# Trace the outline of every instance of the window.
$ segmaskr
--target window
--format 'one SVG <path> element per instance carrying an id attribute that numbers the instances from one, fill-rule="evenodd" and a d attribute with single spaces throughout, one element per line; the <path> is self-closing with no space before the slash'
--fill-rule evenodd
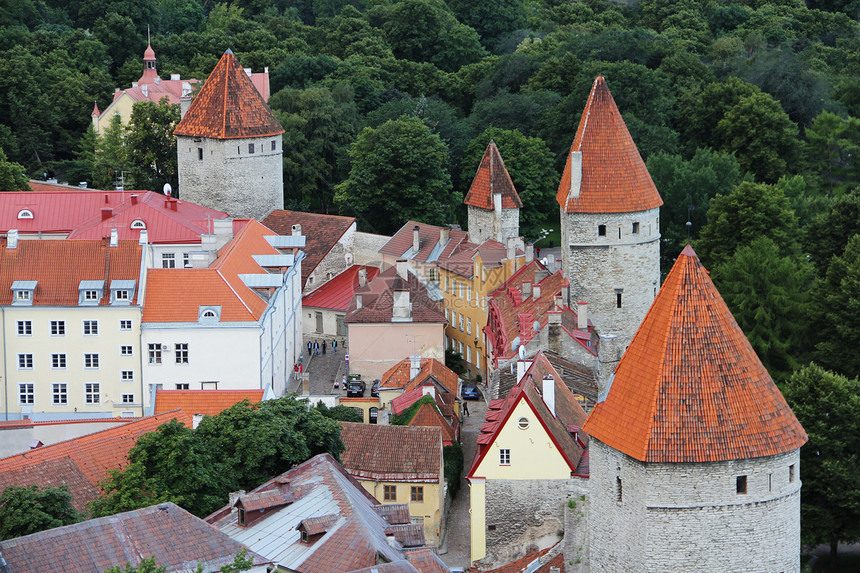
<path id="1" fill-rule="evenodd" d="M 620 225 L 619 224 L 618 231 L 618 238 L 621 239 L 622 237 L 622 230 Z"/>
<path id="2" fill-rule="evenodd" d="M 34 404 L 34 383 L 19 383 L 19 405 L 30 405 Z"/>
<path id="3" fill-rule="evenodd" d="M 424 497 L 423 486 L 411 486 L 411 502 L 424 502 Z"/>
<path id="4" fill-rule="evenodd" d="M 154 344 L 148 344 L 148 358 L 150 364 L 161 364 L 162 362 L 161 343 L 156 343 Z"/>
<path id="5" fill-rule="evenodd" d="M 249 143 L 249 154 L 254 154 L 255 152 L 255 144 L 253 143 Z"/>
<path id="6" fill-rule="evenodd" d="M 123 331 L 131 331 L 132 329 L 132 321 L 130 320 L 120 320 L 120 330 Z"/>
<path id="7" fill-rule="evenodd" d="M 30 301 L 32 297 L 32 291 L 28 290 L 17 290 L 15 294 L 16 294 L 16 300 L 21 302 Z"/>
<path id="8" fill-rule="evenodd" d="M 183 253 L 183 268 L 192 268 L 192 266 L 190 262 L 190 254 L 188 253 Z"/>
<path id="9" fill-rule="evenodd" d="M 623 487 L 622 480 L 619 475 L 616 478 L 616 502 L 620 504 L 623 500 Z"/>
<path id="10" fill-rule="evenodd" d="M 462 332 L 464 329 L 464 318 L 462 314 L 460 314 L 459 317 L 459 330 Z"/>
<path id="11" fill-rule="evenodd" d="M 17 332 L 18 336 L 32 336 L 32 325 L 31 321 L 27 320 L 17 321 Z"/>
<path id="12" fill-rule="evenodd" d="M 175 253 L 162 253 L 162 268 L 175 268 L 176 266 Z"/>
<path id="13" fill-rule="evenodd" d="M 100 404 L 100 383 L 85 383 L 85 404 Z"/>
<path id="14" fill-rule="evenodd" d="M 65 321 L 51 321 L 51 336 L 65 336 Z"/>
<path id="15" fill-rule="evenodd" d="M 98 290 L 84 290 L 84 301 L 92 302 L 97 301 L 100 299 Z"/>
<path id="16" fill-rule="evenodd" d="M 217 318 L 217 316 L 215 312 L 211 310 L 207 310 L 203 312 L 202 317 L 205 318 L 212 319 Z"/>
<path id="17" fill-rule="evenodd" d="M 444 284 L 445 284 L 444 290 L 447 292 L 449 289 L 449 277 L 447 276 L 445 276 L 445 280 Z"/>
<path id="18" fill-rule="evenodd" d="M 470 302 L 471 302 L 472 298 L 471 297 L 471 287 L 472 286 L 468 285 L 466 287 L 466 300 Z"/>
<path id="19" fill-rule="evenodd" d="M 276 151 L 276 141 L 274 140 L 272 141 L 271 142 L 271 149 L 272 151 Z"/>
<path id="20" fill-rule="evenodd" d="M 522 430 L 528 429 L 529 425 L 529 420 L 524 417 L 520 417 L 518 421 L 518 428 Z"/>
<path id="21" fill-rule="evenodd" d="M 622 293 L 620 292 L 616 292 L 616 308 L 622 308 Z"/>
<path id="22" fill-rule="evenodd" d="M 132 222 L 130 226 L 131 229 L 146 229 L 146 225 L 144 221 L 139 219 L 137 219 Z"/>
<path id="23" fill-rule="evenodd" d="M 632 225 L 632 233 L 634 234 L 638 234 L 640 231 L 640 223 L 638 222 L 633 222 Z"/>
<path id="24" fill-rule="evenodd" d="M 124 370 L 122 371 L 121 372 L 121 381 L 127 382 L 129 381 L 133 381 L 134 379 L 134 371 Z"/>
<path id="25" fill-rule="evenodd" d="M 117 290 L 115 294 L 115 300 L 118 301 L 128 301 L 129 299 L 129 291 L 127 290 Z"/>
<path id="26" fill-rule="evenodd" d="M 772 480 L 773 476 L 772 473 L 768 473 L 768 491 L 771 492 L 772 490 Z"/>
<path id="27" fill-rule="evenodd" d="M 471 334 L 472 332 L 472 323 L 471 318 L 467 318 L 467 331 L 466 329 L 467 334 Z"/>
<path id="28" fill-rule="evenodd" d="M 83 320 L 83 335 L 98 335 L 98 321 L 94 320 Z"/>
<path id="29" fill-rule="evenodd" d="M 176 390 L 189 390 L 190 388 L 190 384 L 188 383 L 176 383 L 175 386 Z"/>
<path id="30" fill-rule="evenodd" d="M 747 494 L 747 475 L 743 475 L 736 478 L 736 494 Z"/>
<path id="31" fill-rule="evenodd" d="M 396 501 L 396 486 L 392 485 L 384 485 L 383 498 L 384 501 Z"/>
<path id="32" fill-rule="evenodd" d="M 52 386 L 52 405 L 63 405 L 68 403 L 67 384 L 65 383 L 53 383 Z"/>
<path id="33" fill-rule="evenodd" d="M 66 361 L 66 354 L 62 353 L 63 354 L 52 354 L 52 369 L 65 369 L 67 364 Z"/>
<path id="34" fill-rule="evenodd" d="M 219 389 L 217 387 L 218 381 L 201 381 L 201 389 L 204 390 L 210 389 L 211 390 L 215 390 Z"/>
<path id="35" fill-rule="evenodd" d="M 434 281 L 436 278 L 436 273 L 435 269 L 431 268 L 429 271 L 429 280 Z"/>
<path id="36" fill-rule="evenodd" d="M 99 353 L 84 353 L 84 368 L 89 369 L 99 369 Z"/>
<path id="37" fill-rule="evenodd" d="M 795 466 L 796 465 L 792 464 L 789 467 L 789 483 L 793 483 L 795 480 Z"/>
<path id="38" fill-rule="evenodd" d="M 500 465 L 510 465 L 511 461 L 511 454 L 510 449 L 499 449 L 499 461 Z"/>
<path id="39" fill-rule="evenodd" d="M 606 236 L 606 225 L 599 225 L 598 228 L 598 235 L 601 236 Z"/>
<path id="40" fill-rule="evenodd" d="M 135 395 L 133 394 L 122 394 L 121 397 L 122 404 L 131 404 L 135 403 Z"/>
<path id="41" fill-rule="evenodd" d="M 466 361 L 467 363 L 471 363 L 472 358 L 471 355 L 471 346 L 466 346 Z"/>
<path id="42" fill-rule="evenodd" d="M 203 148 L 197 148 L 198 160 L 201 161 L 203 160 Z"/>
<path id="43" fill-rule="evenodd" d="M 18 214 L 17 218 L 20 219 L 33 219 L 34 217 L 33 212 L 27 209 L 22 209 Z"/>
<path id="44" fill-rule="evenodd" d="M 121 345 L 120 350 L 120 355 L 123 356 L 133 356 L 133 346 L 131 345 Z"/>
<path id="45" fill-rule="evenodd" d="M 188 343 L 176 343 L 175 346 L 175 362 L 178 364 L 188 364 Z"/>
<path id="46" fill-rule="evenodd" d="M 18 369 L 33 369 L 33 355 L 28 353 L 24 354 L 18 354 Z"/>
<path id="47" fill-rule="evenodd" d="M 448 308 L 445 308 L 444 311 L 446 320 L 448 320 L 450 324 L 450 313 L 450 312 Z"/>

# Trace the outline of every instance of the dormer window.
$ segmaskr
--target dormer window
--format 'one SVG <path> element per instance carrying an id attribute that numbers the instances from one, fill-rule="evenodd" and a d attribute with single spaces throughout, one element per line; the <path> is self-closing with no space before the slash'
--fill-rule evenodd
<path id="1" fill-rule="evenodd" d="M 131 296 L 136 284 L 134 280 L 113 280 L 110 285 L 111 293 L 111 305 L 126 305 L 130 304 Z"/>
<path id="2" fill-rule="evenodd" d="M 104 285 L 104 281 L 88 280 L 82 280 L 79 285 L 79 304 L 89 306 L 98 305 L 103 295 Z"/>
<path id="3" fill-rule="evenodd" d="M 220 322 L 221 306 L 200 306 L 198 312 L 198 322 L 211 323 Z"/>
<path id="4" fill-rule="evenodd" d="M 133 229 L 146 229 L 146 225 L 144 221 L 139 219 L 136 219 L 131 223 L 130 228 Z"/>
<path id="5" fill-rule="evenodd" d="M 241 508 L 237 508 L 238 510 L 238 525 L 244 527 L 246 526 L 246 514 L 245 510 Z"/>
<path id="6" fill-rule="evenodd" d="M 22 209 L 18 214 L 17 218 L 20 220 L 21 219 L 34 219 L 34 215 L 32 211 L 28 209 Z"/>
<path id="7" fill-rule="evenodd" d="M 35 289 L 38 281 L 13 281 L 11 288 L 13 292 L 13 305 L 32 305 Z"/>

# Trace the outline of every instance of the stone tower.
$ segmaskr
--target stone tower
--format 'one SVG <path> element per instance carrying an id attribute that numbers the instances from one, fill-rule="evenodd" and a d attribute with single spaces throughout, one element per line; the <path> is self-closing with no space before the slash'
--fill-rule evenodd
<path id="1" fill-rule="evenodd" d="M 798 572 L 800 567 L 800 505 L 799 450 L 808 437 L 737 324 L 691 247 L 681 253 L 618 367 L 605 400 L 597 404 L 582 429 L 590 435 L 590 572 L 744 572 L 752 570 L 768 573 Z"/>
<path id="2" fill-rule="evenodd" d="M 179 178 L 179 190 L 181 198 L 207 207 L 225 211 L 235 217 L 262 219 L 274 210 L 283 208 L 282 127 L 231 51 L 227 49 L 176 128 Z"/>
<path id="3" fill-rule="evenodd" d="M 467 206 L 469 238 L 471 242 L 480 244 L 489 239 L 493 239 L 505 245 L 508 238 L 519 237 L 519 210 L 523 206 L 494 141 L 491 140 L 488 145 L 479 165 L 476 175 L 464 200 Z"/>
<path id="4" fill-rule="evenodd" d="M 563 269 L 570 282 L 570 298 L 567 303 L 573 305 L 580 301 L 588 302 L 590 316 L 602 336 L 613 335 L 621 351 L 626 347 L 645 315 L 658 290 L 660 278 L 659 235 L 659 210 L 662 200 L 628 131 L 603 77 L 598 76 L 594 82 L 565 165 L 557 194 L 560 208 Z"/>

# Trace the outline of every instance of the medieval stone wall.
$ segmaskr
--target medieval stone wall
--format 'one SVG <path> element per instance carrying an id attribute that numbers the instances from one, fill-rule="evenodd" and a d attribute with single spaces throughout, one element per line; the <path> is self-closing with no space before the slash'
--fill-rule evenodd
<path id="1" fill-rule="evenodd" d="M 381 267 L 382 256 L 378 251 L 392 238 L 388 236 L 363 232 L 355 232 L 353 242 L 353 263 L 361 265 Z"/>
<path id="2" fill-rule="evenodd" d="M 350 227 L 319 263 L 309 277 L 303 294 L 307 294 L 317 289 L 350 267 L 354 264 L 354 246 L 356 231 L 356 226 L 354 222 Z"/>
<path id="3" fill-rule="evenodd" d="M 283 208 L 283 183 L 282 136 L 220 140 L 178 136 L 177 145 L 180 198 L 195 203 L 211 208 L 225 211 L 234 217 L 261 220 L 274 210 Z M 254 153 L 250 152 L 250 145 L 254 145 Z"/>
<path id="4" fill-rule="evenodd" d="M 494 232 L 494 211 L 478 208 L 470 205 L 467 207 L 468 217 L 468 227 L 469 239 L 471 242 L 480 244 L 489 239 L 496 239 Z M 501 226 L 501 230 L 502 236 L 500 241 L 504 244 L 507 238 L 519 236 L 519 209 L 514 208 L 510 209 L 502 209 Z"/>

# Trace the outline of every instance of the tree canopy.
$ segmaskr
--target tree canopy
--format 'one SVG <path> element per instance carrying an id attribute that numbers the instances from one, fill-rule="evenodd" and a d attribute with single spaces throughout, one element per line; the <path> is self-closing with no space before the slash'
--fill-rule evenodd
<path id="1" fill-rule="evenodd" d="M 39 488 L 36 484 L 28 487 L 12 486 L 6 488 L 0 495 L 0 541 L 6 540 L 81 521 L 85 517 L 76 511 L 72 505 L 72 497 L 67 486 Z"/>

